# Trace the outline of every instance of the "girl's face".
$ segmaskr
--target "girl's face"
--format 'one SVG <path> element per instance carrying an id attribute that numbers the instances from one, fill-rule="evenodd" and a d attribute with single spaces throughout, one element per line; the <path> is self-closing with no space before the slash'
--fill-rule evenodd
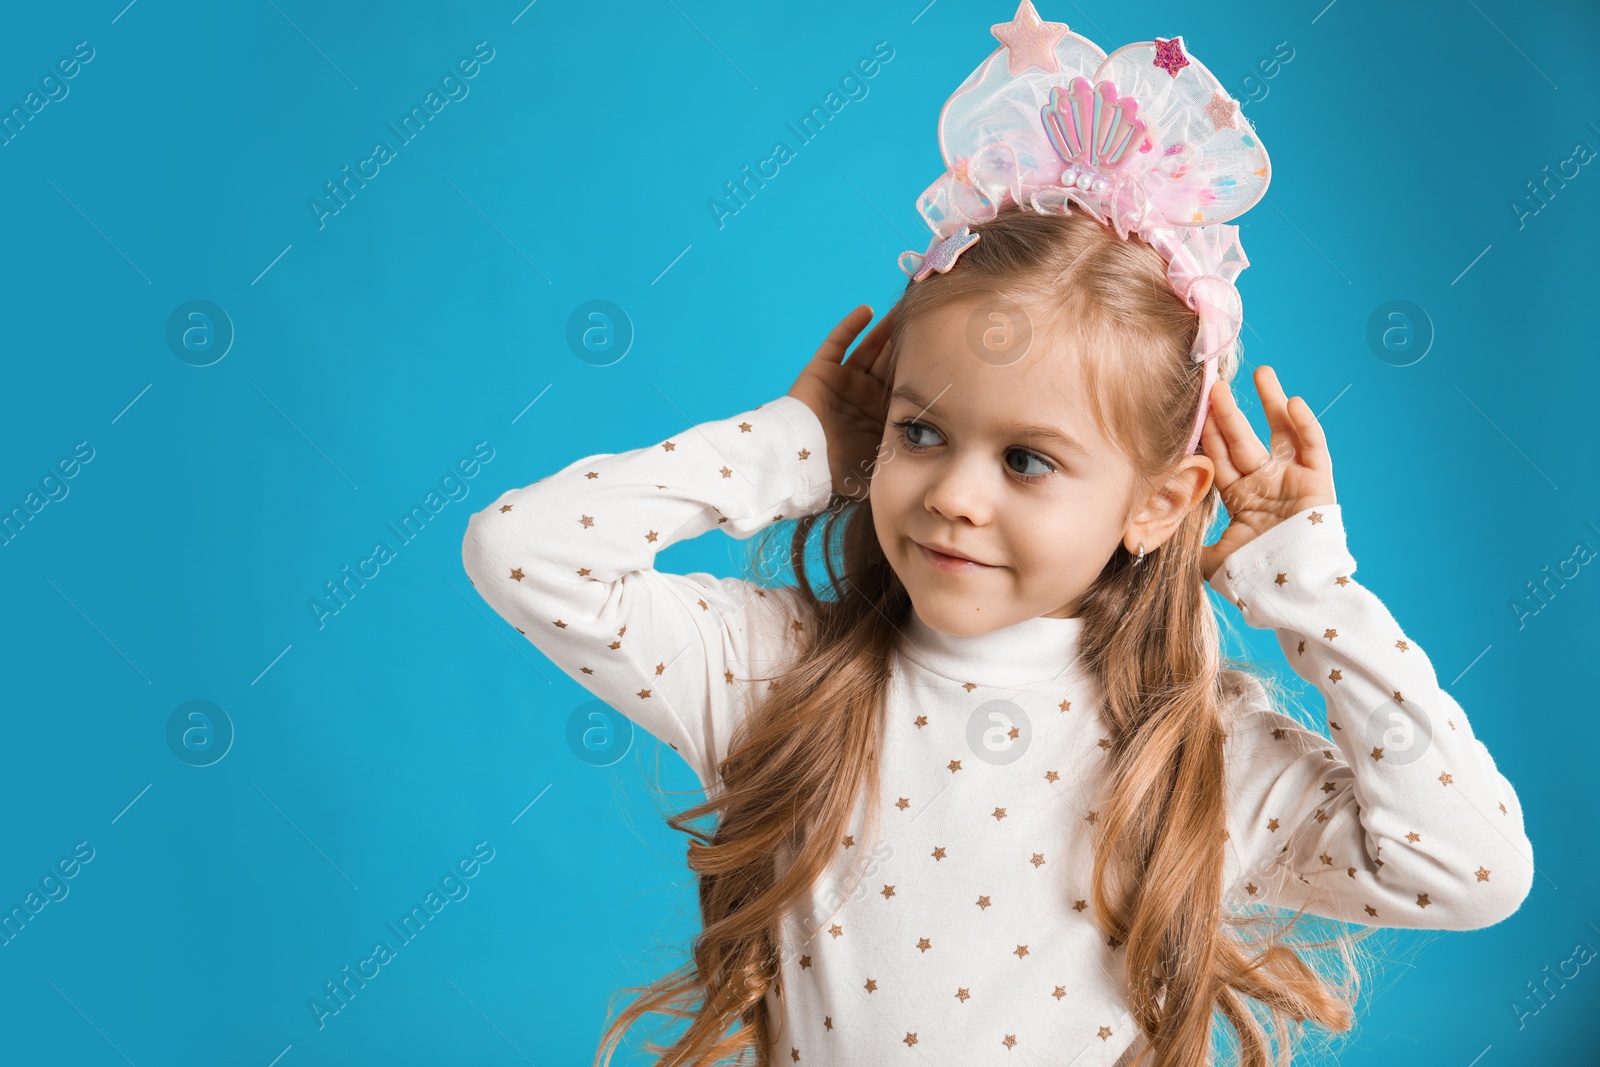
<path id="1" fill-rule="evenodd" d="M 940 308 L 909 325 L 899 344 L 883 443 L 870 484 L 870 504 L 881 549 L 906 587 L 919 617 L 934 629 L 955 636 L 983 633 L 1042 615 L 1070 617 L 1074 600 L 1092 583 L 1129 530 L 1129 504 L 1135 479 L 1131 463 L 1097 433 L 1071 353 L 1044 350 L 1036 335 L 1030 351 L 1006 366 L 980 347 L 982 330 L 991 325 L 973 301 Z M 961 564 L 929 555 L 925 545 L 959 552 L 982 565 Z"/>

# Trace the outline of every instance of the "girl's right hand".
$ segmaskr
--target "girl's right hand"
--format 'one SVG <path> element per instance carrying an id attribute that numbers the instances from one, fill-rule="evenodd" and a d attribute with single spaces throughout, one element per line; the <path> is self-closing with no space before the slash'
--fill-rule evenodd
<path id="1" fill-rule="evenodd" d="M 787 394 L 803 401 L 816 414 L 825 431 L 830 472 L 835 493 L 850 500 L 863 500 L 882 437 L 888 408 L 888 357 L 884 352 L 896 313 L 892 309 L 859 343 L 847 361 L 845 351 L 873 316 L 870 305 L 859 305 L 834 327 Z"/>

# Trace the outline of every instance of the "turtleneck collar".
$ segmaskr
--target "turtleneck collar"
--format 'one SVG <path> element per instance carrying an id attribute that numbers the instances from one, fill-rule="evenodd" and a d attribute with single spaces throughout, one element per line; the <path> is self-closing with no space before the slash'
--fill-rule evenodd
<path id="1" fill-rule="evenodd" d="M 913 605 L 904 632 L 901 650 L 914 661 L 935 673 L 960 682 L 998 688 L 1010 688 L 1053 678 L 1076 663 L 1083 622 L 1082 617 L 1058 618 L 1039 616 L 985 633 L 968 636 L 949 635 L 936 630 L 923 621 Z"/>

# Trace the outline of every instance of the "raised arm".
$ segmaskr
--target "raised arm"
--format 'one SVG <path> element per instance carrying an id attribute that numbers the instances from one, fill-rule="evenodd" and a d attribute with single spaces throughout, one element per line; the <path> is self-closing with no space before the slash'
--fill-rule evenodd
<path id="1" fill-rule="evenodd" d="M 701 573 L 678 575 L 652 569 L 657 551 L 716 527 L 744 540 L 775 521 L 813 513 L 827 505 L 832 489 L 823 427 L 806 403 L 787 395 L 741 414 L 691 427 L 657 444 L 622 453 L 588 456 L 526 487 L 510 489 L 469 520 L 463 546 L 463 566 L 483 599 L 567 674 L 607 704 L 677 750 L 709 788 L 733 727 L 748 704 L 748 677 L 773 670 L 795 643 L 796 591 Z"/>
<path id="2" fill-rule="evenodd" d="M 1292 669 L 1324 694 L 1330 741 L 1268 707 L 1265 691 L 1255 682 L 1236 706 L 1226 745 L 1229 782 L 1230 896 L 1378 926 L 1465 929 L 1487 926 L 1510 916 L 1528 895 L 1535 870 L 1517 796 L 1453 697 L 1442 689 L 1429 658 L 1374 594 L 1355 581 L 1339 504 L 1306 507 L 1225 557 L 1209 585 L 1238 608 L 1249 626 L 1273 629 Z"/>

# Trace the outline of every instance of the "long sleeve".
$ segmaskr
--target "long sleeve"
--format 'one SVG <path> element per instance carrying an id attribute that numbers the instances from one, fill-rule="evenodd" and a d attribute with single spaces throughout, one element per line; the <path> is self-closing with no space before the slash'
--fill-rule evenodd
<path id="1" fill-rule="evenodd" d="M 1518 798 L 1454 698 L 1442 689 L 1429 659 L 1376 596 L 1352 578 L 1356 564 L 1348 549 L 1338 504 L 1303 509 L 1227 556 L 1211 579 L 1210 586 L 1239 609 L 1250 627 L 1273 629 L 1293 671 L 1319 688 L 1326 702 L 1328 738 L 1273 710 L 1259 681 L 1254 680 L 1235 706 L 1226 744 L 1230 800 L 1229 835 L 1235 865 L 1227 896 L 1376 926 L 1471 929 L 1498 923 L 1516 911 L 1531 889 L 1534 864 Z"/>
<path id="2" fill-rule="evenodd" d="M 787 395 L 739 415 L 698 425 L 650 447 L 584 458 L 526 487 L 510 489 L 469 520 L 463 546 L 464 570 L 483 599 L 562 670 L 608 705 L 678 751 L 708 789 L 754 688 L 749 677 L 773 672 L 795 644 L 797 589 L 765 588 L 743 579 L 664 573 L 652 568 L 657 551 L 716 527 L 744 540 L 776 521 L 821 511 L 831 496 L 824 427 L 804 402 Z"/>

